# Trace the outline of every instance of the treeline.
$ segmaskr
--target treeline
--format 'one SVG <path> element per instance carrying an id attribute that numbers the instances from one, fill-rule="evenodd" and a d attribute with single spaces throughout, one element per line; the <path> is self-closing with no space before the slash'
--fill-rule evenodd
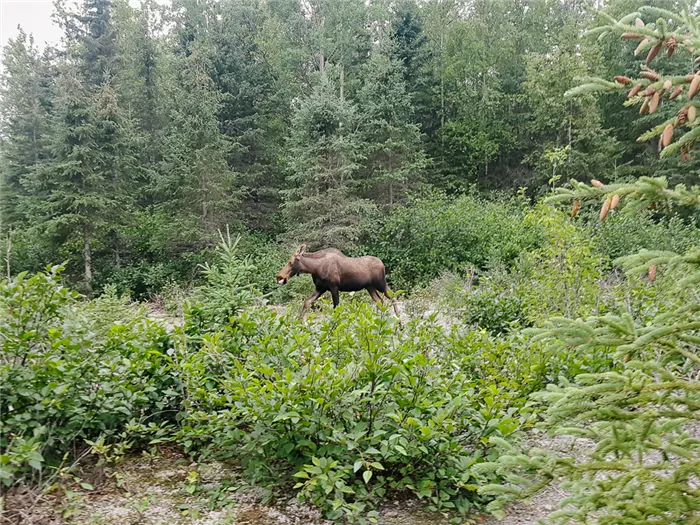
<path id="1" fill-rule="evenodd" d="M 532 193 L 562 179 L 621 178 L 662 171 L 671 178 L 683 176 L 672 161 L 656 161 L 655 152 L 629 140 L 643 123 L 619 105 L 619 96 L 563 98 L 577 76 L 610 76 L 639 65 L 615 44 L 585 38 L 585 30 L 597 22 L 601 8 L 615 14 L 635 9 L 636 1 L 615 2 L 594 8 L 589 3 L 530 0 L 361 1 L 357 0 L 175 0 L 167 6 L 148 0 L 135 9 L 122 0 L 85 0 L 75 13 L 57 3 L 55 16 L 65 31 L 61 47 L 39 50 L 31 36 L 21 33 L 5 47 L 2 81 L 2 241 L 10 272 L 40 268 L 50 262 L 68 261 L 68 271 L 88 294 L 112 281 L 143 294 L 157 289 L 170 279 L 190 279 L 225 225 L 249 234 L 250 247 L 272 242 L 307 242 L 311 247 L 332 246 L 358 253 L 367 243 L 367 219 L 375 224 L 413 192 L 461 193 L 474 186 L 481 191 L 527 187 Z"/>

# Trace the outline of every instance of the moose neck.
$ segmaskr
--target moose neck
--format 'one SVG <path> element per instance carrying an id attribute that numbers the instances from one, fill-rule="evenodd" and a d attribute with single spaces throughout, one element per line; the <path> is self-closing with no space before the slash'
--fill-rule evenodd
<path id="1" fill-rule="evenodd" d="M 300 256 L 299 261 L 299 273 L 312 274 L 317 270 L 320 260 L 309 257 Z"/>

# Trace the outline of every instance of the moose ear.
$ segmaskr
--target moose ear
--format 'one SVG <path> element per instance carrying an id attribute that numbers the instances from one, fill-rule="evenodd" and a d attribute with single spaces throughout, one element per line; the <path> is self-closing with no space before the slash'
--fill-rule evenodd
<path id="1" fill-rule="evenodd" d="M 306 253 L 307 248 L 306 244 L 302 244 L 297 251 L 297 255 L 301 255 L 305 253 Z"/>

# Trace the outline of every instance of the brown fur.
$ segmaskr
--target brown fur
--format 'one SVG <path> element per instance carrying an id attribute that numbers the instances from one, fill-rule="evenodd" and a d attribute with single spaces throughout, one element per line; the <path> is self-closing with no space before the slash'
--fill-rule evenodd
<path id="1" fill-rule="evenodd" d="M 390 299 L 391 292 L 387 285 L 385 267 L 381 260 L 372 256 L 366 256 L 355 258 L 347 257 L 338 250 L 333 248 L 307 253 L 306 246 L 301 246 L 277 275 L 278 284 L 286 284 L 290 278 L 303 273 L 311 274 L 316 290 L 305 302 L 302 311 L 302 315 L 311 305 L 315 301 L 327 291 L 331 292 L 334 308 L 339 304 L 339 292 L 357 291 L 365 289 L 378 305 L 383 302 L 379 292 Z M 396 305 L 392 299 L 393 308 L 398 317 L 398 311 Z"/>

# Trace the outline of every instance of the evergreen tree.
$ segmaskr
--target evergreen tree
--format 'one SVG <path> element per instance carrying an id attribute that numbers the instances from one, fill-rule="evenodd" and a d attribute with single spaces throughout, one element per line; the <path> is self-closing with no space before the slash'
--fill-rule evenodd
<path id="1" fill-rule="evenodd" d="M 162 159 L 150 186 L 158 207 L 173 215 L 181 218 L 197 231 L 207 234 L 212 242 L 218 229 L 239 218 L 240 190 L 237 185 L 237 176 L 229 167 L 227 161 L 235 145 L 220 130 L 218 117 L 223 96 L 216 88 L 209 73 L 211 66 L 211 49 L 205 41 L 197 41 L 189 44 L 185 53 L 174 58 L 168 68 L 168 77 L 164 81 L 164 98 L 161 102 L 169 119 L 168 125 L 163 131 L 161 150 Z"/>
<path id="2" fill-rule="evenodd" d="M 373 208 L 372 202 L 356 196 L 356 176 L 361 166 L 363 145 L 358 130 L 358 119 L 357 108 L 346 99 L 340 98 L 336 84 L 330 80 L 327 72 L 322 75 L 310 94 L 298 102 L 292 120 L 289 142 L 289 184 L 291 188 L 285 192 L 284 214 L 288 229 L 288 238 L 309 243 L 310 249 L 332 246 L 342 249 L 352 248 L 357 240 L 362 220 Z"/>
<path id="3" fill-rule="evenodd" d="M 697 523 L 700 507 L 697 474 L 700 470 L 700 441 L 690 433 L 700 416 L 700 304 L 696 290 L 700 279 L 700 248 L 696 247 L 683 254 L 646 251 L 614 261 L 625 269 L 630 279 L 645 278 L 654 289 L 655 309 L 651 314 L 635 318 L 629 311 L 582 319 L 553 318 L 541 328 L 532 330 L 533 341 L 545 341 L 555 352 L 588 353 L 607 347 L 619 364 L 612 372 L 581 374 L 573 382 L 554 385 L 536 397 L 547 405 L 545 425 L 554 434 L 590 439 L 594 449 L 582 458 L 557 457 L 540 450 L 533 450 L 527 455 L 517 453 L 506 442 L 498 442 L 506 449 L 497 461 L 482 468 L 505 474 L 506 484 L 484 487 L 481 492 L 498 496 L 491 508 L 497 508 L 514 497 L 529 497 L 554 480 L 563 479 L 570 494 L 549 520 L 558 524 L 586 523 L 642 525 L 648 523 Z M 700 82 L 699 75 L 661 75 L 644 65 L 640 79 L 633 81 L 621 76 L 611 83 L 598 78 L 571 91 L 572 95 L 605 90 L 654 88 L 630 99 L 631 105 L 642 103 L 654 114 L 661 102 L 672 105 L 670 98 L 680 99 L 681 112 L 643 136 L 644 140 L 661 134 L 662 155 L 691 155 L 698 135 L 695 121 L 686 117 Z M 618 211 L 635 214 L 646 207 L 669 213 L 681 206 L 700 208 L 700 187 L 688 188 L 681 184 L 670 190 L 666 179 L 644 177 L 633 183 L 604 184 L 595 179 L 589 185 L 572 180 L 572 188 L 560 188 L 549 202 L 574 201 L 572 215 L 576 215 L 584 200 L 602 202 L 600 220 Z M 623 34 L 627 37 L 650 40 L 640 46 L 650 48 L 646 61 L 650 64 L 664 45 L 670 56 L 678 49 L 696 55 L 697 19 L 687 11 L 677 13 L 647 5 L 597 30 L 601 34 Z M 671 142 L 674 127 L 690 128 L 675 142 Z M 690 84 L 687 94 L 673 93 L 671 87 Z"/>
<path id="4" fill-rule="evenodd" d="M 378 47 L 362 69 L 363 84 L 358 93 L 358 100 L 362 117 L 360 128 L 365 145 L 363 149 L 366 158 L 363 164 L 366 171 L 367 183 L 376 200 L 382 189 L 386 197 L 381 200 L 392 206 L 407 183 L 417 183 L 427 163 L 422 148 L 420 133 L 417 125 L 413 123 L 413 108 L 410 95 L 406 90 L 402 64 L 391 58 L 392 53 L 388 52 L 382 53 Z"/>
<path id="5" fill-rule="evenodd" d="M 127 210 L 125 203 L 127 195 L 126 186 L 130 178 L 133 164 L 130 119 L 120 106 L 112 81 L 117 66 L 116 55 L 116 37 L 111 22 L 111 3 L 106 0 L 86 0 L 78 14 L 59 9 L 59 14 L 67 35 L 67 56 L 60 68 L 55 113 L 51 129 L 51 160 L 38 167 L 28 184 L 34 193 L 30 209 L 45 231 L 52 233 L 60 244 L 81 240 L 85 291 L 90 295 L 93 289 L 93 254 L 95 241 L 117 227 Z"/>
<path id="6" fill-rule="evenodd" d="M 127 183 L 131 175 L 133 146 L 129 140 L 130 121 L 118 104 L 116 93 L 109 84 L 105 84 L 96 92 L 89 90 L 81 81 L 79 72 L 66 66 L 58 83 L 58 93 L 50 147 L 52 156 L 51 162 L 40 165 L 32 177 L 30 184 L 33 196 L 31 208 L 35 220 L 60 243 L 81 241 L 85 289 L 88 294 L 92 294 L 94 241 L 120 226 L 128 210 Z"/>
<path id="7" fill-rule="evenodd" d="M 9 41 L 3 52 L 3 74 L 0 80 L 0 134 L 2 157 L 0 180 L 0 223 L 4 234 L 13 228 L 26 226 L 26 199 L 30 196 L 24 186 L 27 178 L 38 165 L 46 161 L 49 156 L 48 147 L 49 127 L 54 91 L 54 80 L 49 62 L 50 51 L 41 56 L 35 45 L 33 38 L 20 29 L 18 37 Z"/>
<path id="8" fill-rule="evenodd" d="M 127 4 L 118 4 L 114 18 L 117 35 L 117 51 L 121 64 L 115 81 L 122 103 L 133 117 L 138 129 L 141 133 L 140 164 L 148 170 L 152 169 L 159 156 L 159 144 L 160 132 L 166 120 L 158 103 L 161 85 L 159 72 L 162 50 L 155 34 L 163 29 L 162 15 L 153 0 L 143 0 L 139 9 L 132 8 Z"/>
<path id="9" fill-rule="evenodd" d="M 256 1 L 229 2 L 221 6 L 221 18 L 212 33 L 213 57 L 213 79 L 217 88 L 223 94 L 218 115 L 221 131 L 239 147 L 231 149 L 228 163 L 238 174 L 246 210 L 245 223 L 253 229 L 270 231 L 274 226 L 280 202 L 279 192 L 284 182 L 284 176 L 277 163 L 283 147 L 284 135 L 283 123 L 289 118 L 290 88 L 280 83 L 270 61 L 269 52 L 261 41 L 264 37 L 264 27 L 269 15 Z"/>

